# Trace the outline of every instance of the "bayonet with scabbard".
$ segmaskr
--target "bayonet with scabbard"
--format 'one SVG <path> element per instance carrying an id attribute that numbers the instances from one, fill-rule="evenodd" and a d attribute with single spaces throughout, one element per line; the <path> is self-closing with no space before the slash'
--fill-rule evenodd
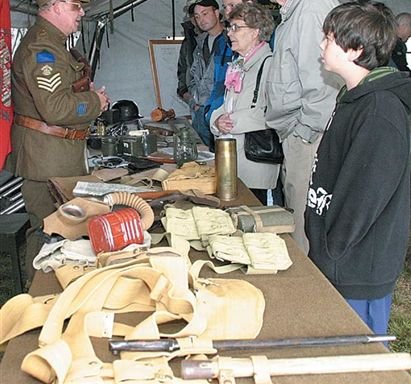
<path id="1" fill-rule="evenodd" d="M 395 341 L 397 337 L 388 335 L 350 335 L 346 336 L 312 337 L 298 338 L 276 339 L 258 339 L 248 340 L 237 339 L 212 341 L 212 348 L 218 351 L 234 351 L 255 350 L 279 348 L 294 347 L 336 346 L 356 344 L 366 344 L 378 342 L 382 342 Z M 169 338 L 164 338 L 156 340 L 119 340 L 109 339 L 109 350 L 114 354 L 124 351 L 133 352 L 174 352 L 179 350 L 180 346 L 177 339 Z M 196 338 L 192 338 L 192 343 L 194 347 Z"/>

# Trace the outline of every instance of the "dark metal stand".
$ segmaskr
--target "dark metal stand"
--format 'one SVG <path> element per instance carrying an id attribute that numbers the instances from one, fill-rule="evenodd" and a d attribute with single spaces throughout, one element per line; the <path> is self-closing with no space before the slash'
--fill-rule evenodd
<path id="1" fill-rule="evenodd" d="M 28 213 L 15 213 L 8 215 L 0 215 L 0 253 L 1 257 L 10 257 L 11 259 L 12 271 L 11 272 L 14 283 L 15 294 L 23 293 L 24 284 L 21 265 L 21 261 L 19 253 L 19 246 L 25 242 L 25 232 L 29 225 Z"/>

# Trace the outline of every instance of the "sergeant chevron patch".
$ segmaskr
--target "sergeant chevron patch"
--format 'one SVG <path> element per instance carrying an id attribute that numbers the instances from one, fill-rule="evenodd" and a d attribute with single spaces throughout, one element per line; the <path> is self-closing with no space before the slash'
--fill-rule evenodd
<path id="1" fill-rule="evenodd" d="M 38 76 L 37 79 L 37 83 L 39 88 L 51 92 L 49 93 L 53 93 L 62 82 L 61 79 L 61 73 L 57 73 L 52 76 L 48 78 L 49 77 L 42 77 Z"/>

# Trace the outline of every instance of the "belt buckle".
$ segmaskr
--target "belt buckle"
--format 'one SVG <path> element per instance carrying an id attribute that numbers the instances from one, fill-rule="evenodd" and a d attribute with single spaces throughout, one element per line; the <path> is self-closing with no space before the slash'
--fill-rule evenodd
<path id="1" fill-rule="evenodd" d="M 65 128 L 65 133 L 64 138 L 74 140 L 84 140 L 88 135 L 90 131 L 90 128 L 86 128 L 88 129 L 83 131 L 73 129 Z"/>
<path id="2" fill-rule="evenodd" d="M 69 128 L 65 128 L 65 132 L 64 137 L 66 139 L 72 139 L 71 130 Z"/>
<path id="3" fill-rule="evenodd" d="M 65 128 L 65 137 L 66 139 L 75 140 L 77 139 L 77 133 L 78 131 L 74 129 Z"/>

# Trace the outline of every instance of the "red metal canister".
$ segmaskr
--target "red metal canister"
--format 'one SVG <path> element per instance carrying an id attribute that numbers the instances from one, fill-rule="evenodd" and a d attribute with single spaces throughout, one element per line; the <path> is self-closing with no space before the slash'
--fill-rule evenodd
<path id="1" fill-rule="evenodd" d="M 88 226 L 88 231 L 91 243 L 93 248 L 96 253 L 120 250 L 130 244 L 142 244 L 144 241 L 144 232 L 141 223 L 140 216 L 136 210 L 132 208 L 124 208 L 90 219 Z"/>

